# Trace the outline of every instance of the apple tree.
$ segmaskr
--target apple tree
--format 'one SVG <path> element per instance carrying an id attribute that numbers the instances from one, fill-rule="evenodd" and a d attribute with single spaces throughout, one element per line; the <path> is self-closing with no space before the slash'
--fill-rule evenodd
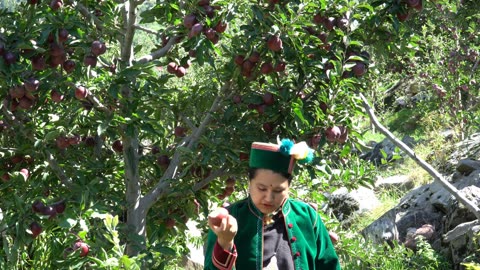
<path id="1" fill-rule="evenodd" d="M 321 201 L 323 192 L 342 186 L 353 187 L 373 181 L 371 167 L 358 158 L 355 152 L 362 148 L 356 117 L 362 113 L 361 101 L 356 94 L 370 91 L 367 82 L 374 68 L 372 51 L 379 42 L 370 39 L 384 27 L 397 27 L 400 19 L 390 9 L 397 1 L 292 1 L 211 1 L 207 0 L 167 1 L 50 1 L 27 0 L 9 9 L 2 9 L 0 16 L 0 96 L 1 182 L 0 227 L 2 245 L 0 267 L 41 269 L 75 267 L 164 267 L 186 252 L 186 220 L 193 219 L 205 228 L 204 216 L 211 204 L 245 196 L 249 146 L 254 141 L 276 141 L 278 137 L 305 141 L 317 151 L 315 161 L 295 182 L 299 189 L 309 190 L 306 200 Z"/>

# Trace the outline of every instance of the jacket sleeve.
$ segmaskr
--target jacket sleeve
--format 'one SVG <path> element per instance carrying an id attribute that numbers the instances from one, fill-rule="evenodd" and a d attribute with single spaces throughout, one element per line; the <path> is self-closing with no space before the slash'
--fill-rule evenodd
<path id="1" fill-rule="evenodd" d="M 316 213 L 316 220 L 315 229 L 317 249 L 317 255 L 315 260 L 316 268 L 317 269 L 336 270 L 340 270 L 341 268 L 339 260 L 328 232 L 318 213 Z"/>
<path id="2" fill-rule="evenodd" d="M 233 250 L 229 251 L 225 250 L 218 244 L 216 235 L 210 230 L 209 230 L 206 249 L 205 256 L 204 266 L 204 270 L 230 270 L 235 269 L 234 267 L 237 255 L 236 249 L 234 245 Z"/>

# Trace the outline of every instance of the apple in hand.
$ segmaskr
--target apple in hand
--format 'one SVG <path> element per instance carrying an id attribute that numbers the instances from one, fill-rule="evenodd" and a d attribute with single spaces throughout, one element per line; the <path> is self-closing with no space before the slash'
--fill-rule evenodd
<path id="1" fill-rule="evenodd" d="M 229 215 L 229 213 L 227 209 L 222 207 L 219 207 L 210 213 L 208 216 L 209 219 L 214 226 L 220 226 L 221 223 L 223 219 L 228 217 Z"/>

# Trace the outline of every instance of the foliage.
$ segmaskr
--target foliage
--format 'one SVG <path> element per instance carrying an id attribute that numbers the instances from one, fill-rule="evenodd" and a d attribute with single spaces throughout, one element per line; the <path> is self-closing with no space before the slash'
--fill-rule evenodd
<path id="1" fill-rule="evenodd" d="M 451 269 L 451 265 L 443 257 L 436 253 L 426 241 L 422 239 L 418 239 L 418 250 L 414 251 L 396 243 L 392 243 L 392 247 L 386 244 L 383 246 L 367 242 L 360 236 L 353 233 L 343 235 L 339 253 L 341 260 L 345 262 L 342 269 L 390 269 L 394 270 L 413 269 L 446 269 Z"/>

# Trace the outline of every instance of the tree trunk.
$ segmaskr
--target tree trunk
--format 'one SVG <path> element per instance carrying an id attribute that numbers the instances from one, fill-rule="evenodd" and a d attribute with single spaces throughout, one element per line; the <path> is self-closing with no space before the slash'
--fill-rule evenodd
<path id="1" fill-rule="evenodd" d="M 125 166 L 126 199 L 127 205 L 127 221 L 128 237 L 126 249 L 127 256 L 133 256 L 137 255 L 146 248 L 146 221 L 147 209 L 142 201 L 142 197 L 140 184 L 139 167 L 139 149 L 138 136 L 136 132 L 133 134 L 126 134 L 123 139 L 123 151 Z"/>

